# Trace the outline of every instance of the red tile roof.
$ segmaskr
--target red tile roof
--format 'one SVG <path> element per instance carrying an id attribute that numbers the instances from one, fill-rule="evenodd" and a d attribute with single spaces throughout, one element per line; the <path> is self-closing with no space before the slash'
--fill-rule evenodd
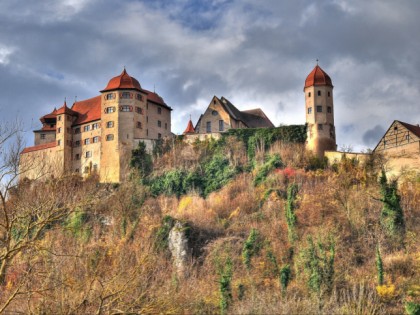
<path id="1" fill-rule="evenodd" d="M 188 123 L 187 127 L 183 133 L 184 134 L 195 133 L 195 128 L 194 130 L 193 124 L 191 120 L 191 118 Z"/>
<path id="2" fill-rule="evenodd" d="M 52 112 L 41 117 L 40 120 L 43 124 L 44 123 L 46 119 L 55 119 L 56 117 L 56 113 L 57 111 L 55 107 L 54 110 Z"/>
<path id="3" fill-rule="evenodd" d="M 44 144 L 42 144 L 38 145 L 24 148 L 21 154 L 23 154 L 35 151 L 42 150 L 50 148 L 56 147 L 56 141 Z"/>
<path id="4" fill-rule="evenodd" d="M 133 77 L 129 76 L 125 69 L 125 67 L 123 71 L 119 76 L 117 76 L 111 79 L 105 89 L 100 92 L 102 92 L 114 90 L 119 89 L 132 89 L 141 90 L 141 87 L 139 81 Z"/>
<path id="5" fill-rule="evenodd" d="M 75 116 L 78 114 L 69 108 L 67 106 L 66 102 L 64 102 L 64 105 L 56 111 L 56 115 L 62 114 L 66 114 L 70 115 Z"/>
<path id="6" fill-rule="evenodd" d="M 307 77 L 305 81 L 305 88 L 311 86 L 318 85 L 325 85 L 332 86 L 332 81 L 330 77 L 322 68 L 317 65 L 315 67 Z"/>
<path id="7" fill-rule="evenodd" d="M 75 112 L 79 115 L 78 116 L 77 120 L 72 124 L 76 125 L 83 124 L 92 121 L 101 119 L 101 95 L 95 97 L 85 100 L 73 103 L 71 110 Z"/>

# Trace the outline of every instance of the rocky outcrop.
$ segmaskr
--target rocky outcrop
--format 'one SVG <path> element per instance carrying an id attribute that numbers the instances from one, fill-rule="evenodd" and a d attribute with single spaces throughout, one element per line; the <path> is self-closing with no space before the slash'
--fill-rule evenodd
<path id="1" fill-rule="evenodd" d="M 188 239 L 186 235 L 186 231 L 188 228 L 185 224 L 177 220 L 169 233 L 168 239 L 168 243 L 169 249 L 172 255 L 173 259 L 174 266 L 179 277 L 187 277 L 187 265 L 190 258 L 191 251 L 188 244 Z"/>

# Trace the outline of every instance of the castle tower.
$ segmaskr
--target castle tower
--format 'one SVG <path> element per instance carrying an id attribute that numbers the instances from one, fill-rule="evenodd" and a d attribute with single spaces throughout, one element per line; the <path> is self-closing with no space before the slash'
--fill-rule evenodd
<path id="1" fill-rule="evenodd" d="M 101 100 L 101 130 L 102 137 L 101 142 L 100 177 L 102 182 L 121 182 L 125 177 L 128 172 L 131 153 L 135 145 L 135 139 L 146 138 L 147 129 L 142 127 L 146 125 L 146 119 L 144 114 L 146 111 L 146 94 L 142 89 L 139 82 L 128 74 L 125 69 L 120 75 L 111 79 L 105 89 L 101 91 L 102 95 Z"/>
<path id="2" fill-rule="evenodd" d="M 305 95 L 305 103 L 307 130 L 307 141 L 306 145 L 307 149 L 314 152 L 320 158 L 324 156 L 324 152 L 328 150 L 336 150 L 337 147 L 336 142 L 334 119 L 333 88 L 331 77 L 317 65 L 315 67 L 307 77 L 305 81 L 304 91 Z"/>
<path id="3" fill-rule="evenodd" d="M 76 114 L 71 109 L 67 107 L 66 100 L 63 106 L 56 111 L 56 136 L 58 157 L 57 166 L 62 170 L 63 174 L 71 172 L 72 160 L 72 127 L 73 119 Z"/>

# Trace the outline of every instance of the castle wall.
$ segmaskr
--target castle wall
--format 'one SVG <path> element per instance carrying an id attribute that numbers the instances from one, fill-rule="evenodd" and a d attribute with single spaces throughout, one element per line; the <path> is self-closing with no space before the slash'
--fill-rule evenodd
<path id="1" fill-rule="evenodd" d="M 34 132 L 35 139 L 34 141 L 34 145 L 46 144 L 47 143 L 55 142 L 56 138 L 56 134 L 55 130 L 47 131 L 41 131 L 43 130 Z"/>
<path id="2" fill-rule="evenodd" d="M 165 137 L 171 135 L 171 111 L 167 108 L 148 101 L 147 106 L 147 126 L 148 134 L 145 136 L 150 139 L 157 139 Z M 160 121 L 160 126 L 158 125 Z"/>
<path id="3" fill-rule="evenodd" d="M 33 180 L 42 178 L 44 179 L 53 177 L 57 178 L 63 175 L 63 158 L 62 154 L 58 151 L 56 146 L 44 149 L 20 154 L 19 169 L 21 179 L 26 178 Z"/>

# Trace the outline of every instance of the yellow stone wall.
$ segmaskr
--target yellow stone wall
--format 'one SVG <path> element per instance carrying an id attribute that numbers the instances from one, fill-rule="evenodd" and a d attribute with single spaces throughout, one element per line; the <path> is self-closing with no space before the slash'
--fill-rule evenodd
<path id="1" fill-rule="evenodd" d="M 35 132 L 34 134 L 35 138 L 34 145 L 44 144 L 48 143 L 55 142 L 56 138 L 56 132 L 54 131 L 41 131 L 39 132 Z M 41 134 L 42 134 L 46 135 L 44 139 L 41 139 Z"/>
<path id="2" fill-rule="evenodd" d="M 146 125 L 147 127 L 148 133 L 145 138 L 154 139 L 158 139 L 160 134 L 162 138 L 171 135 L 171 111 L 168 109 L 151 102 L 147 102 L 147 121 Z M 159 128 L 158 121 L 160 121 L 160 126 Z M 160 113 L 158 112 L 160 107 Z"/>
<path id="3" fill-rule="evenodd" d="M 63 157 L 61 153 L 57 149 L 57 147 L 53 147 L 47 149 L 34 151 L 26 153 L 20 155 L 19 168 L 20 175 L 20 179 L 28 178 L 29 179 L 37 179 L 41 178 L 44 179 L 53 178 L 51 177 L 57 178 L 63 175 Z"/>
<path id="4" fill-rule="evenodd" d="M 244 128 L 245 126 L 241 123 L 231 118 L 229 114 L 225 110 L 216 97 L 214 97 L 207 108 L 205 112 L 201 118 L 199 129 L 199 133 L 202 134 L 208 133 L 207 130 L 207 122 L 211 122 L 211 133 L 217 133 L 222 131 L 219 128 L 219 121 L 223 119 L 224 125 L 223 131 L 226 131 L 232 128 Z M 215 115 L 212 113 L 215 112 Z"/>

